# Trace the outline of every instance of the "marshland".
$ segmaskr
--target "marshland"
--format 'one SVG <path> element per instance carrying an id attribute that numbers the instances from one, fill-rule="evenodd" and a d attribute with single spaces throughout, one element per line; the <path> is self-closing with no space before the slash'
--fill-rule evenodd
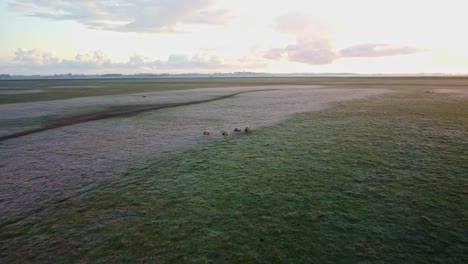
<path id="1" fill-rule="evenodd" d="M 310 78 L 208 78 L 186 79 L 28 80 L 0 80 L 0 262 L 60 262 L 113 263 L 117 262 L 192 263 L 255 263 L 418 262 L 463 263 L 468 261 L 468 210 L 467 206 L 468 146 L 468 77 L 314 77 Z"/>

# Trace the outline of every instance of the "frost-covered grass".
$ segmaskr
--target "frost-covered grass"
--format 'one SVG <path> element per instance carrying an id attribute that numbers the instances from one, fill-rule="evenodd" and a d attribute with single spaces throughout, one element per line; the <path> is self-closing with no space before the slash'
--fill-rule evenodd
<path id="1" fill-rule="evenodd" d="M 207 88 L 220 87 L 243 86 L 261 85 L 302 84 L 310 84 L 311 80 L 307 78 L 297 78 L 293 79 L 289 78 L 202 78 L 188 79 L 190 78 L 176 79 L 173 78 L 169 79 L 99 79 L 53 80 L 0 80 L 0 104 L 5 104 L 57 100 L 94 96 L 100 96 L 119 95 L 139 93 L 147 93 L 165 91 L 184 90 L 196 88 Z M 31 93 L 30 90 L 41 90 L 41 93 Z"/>
<path id="2" fill-rule="evenodd" d="M 293 85 L 343 85 L 348 87 L 379 86 L 440 86 L 465 87 L 467 82 L 468 78 L 464 77 L 342 77 L 338 78 L 334 77 L 311 77 L 307 78 L 293 77 L 289 78 L 285 77 L 273 78 L 259 77 L 261 78 L 187 78 L 177 79 L 173 78 L 165 79 L 110 79 L 42 80 L 0 80 L 0 104 L 18 103 L 42 101 L 57 100 L 94 96 L 102 96 L 151 92 L 164 91 L 183 90 L 197 88 L 230 87 L 234 86 Z M 31 90 L 41 90 L 41 93 L 30 93 Z M 10 94 L 2 94 L 1 91 L 4 91 Z M 16 94 L 11 92 L 16 90 Z"/>
<path id="3" fill-rule="evenodd" d="M 119 180 L 97 191 L 66 201 L 35 216 L 2 228 L 0 233 L 1 247 L 0 259 L 4 262 L 71 262 L 116 263 L 120 262 L 189 263 L 338 263 L 375 262 L 398 263 L 468 263 L 468 210 L 467 206 L 468 144 L 468 98 L 450 95 L 420 91 L 392 93 L 380 98 L 342 103 L 334 108 L 318 112 L 297 114 L 294 118 L 274 126 L 235 136 L 228 140 L 220 140 L 155 161 L 149 161 L 130 170 Z"/>

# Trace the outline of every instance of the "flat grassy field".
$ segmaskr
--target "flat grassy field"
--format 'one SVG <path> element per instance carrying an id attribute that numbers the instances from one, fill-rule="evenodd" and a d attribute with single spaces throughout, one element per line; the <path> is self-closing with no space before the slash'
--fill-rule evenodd
<path id="1" fill-rule="evenodd" d="M 292 84 L 306 84 L 327 81 L 308 78 L 193 78 L 174 79 L 103 79 L 89 80 L 85 79 L 67 80 L 22 80 L 0 81 L 0 91 L 34 91 L 38 90 L 42 92 L 10 94 L 0 94 L 0 104 L 30 102 L 39 101 L 67 99 L 92 96 L 121 95 L 126 94 L 152 92 L 182 90 L 198 88 L 223 87 L 240 86 L 265 85 L 271 85 Z"/>
<path id="2" fill-rule="evenodd" d="M 267 87 L 275 85 L 318 85 L 326 87 L 352 88 L 387 88 L 406 91 L 410 90 L 433 89 L 441 87 L 449 87 L 455 89 L 467 87 L 468 77 L 363 77 L 273 77 L 231 78 L 187 78 L 123 79 L 69 79 L 65 80 L 55 79 L 29 80 L 0 80 L 0 105 L 36 102 L 52 102 L 66 99 L 99 97 L 108 99 L 108 96 L 118 96 L 129 95 L 133 97 L 133 102 L 128 103 L 128 107 L 135 106 L 135 93 L 141 97 L 156 92 L 163 92 L 201 88 L 226 88 L 234 86 L 263 86 Z M 0 129 L 0 137 L 31 130 L 39 130 L 63 119 L 100 112 L 112 111 L 113 105 L 103 101 L 91 106 L 70 107 L 53 113 L 49 113 L 34 117 L 2 119 L 0 109 L 0 121 L 2 125 Z M 157 106 L 161 103 L 142 99 L 138 106 L 145 102 L 150 106 Z M 71 103 L 67 101 L 61 101 L 67 104 Z"/>
<path id="3" fill-rule="evenodd" d="M 179 90 L 201 88 L 243 86 L 296 85 L 320 85 L 353 87 L 382 86 L 403 86 L 407 87 L 436 86 L 466 87 L 468 77 L 345 77 L 341 78 L 331 77 L 307 77 L 276 78 L 258 77 L 256 78 L 207 78 L 155 79 L 92 79 L 58 80 L 0 80 L 0 104 L 18 103 L 53 100 L 69 99 L 82 97 L 126 94 L 150 92 Z M 21 92 L 34 91 L 33 93 L 2 94 L 2 91 L 10 92 L 15 91 Z"/>
<path id="4" fill-rule="evenodd" d="M 91 193 L 66 201 L 39 214 L 0 228 L 0 263 L 40 262 L 57 263 L 79 262 L 96 263 L 146 262 L 151 263 L 451 263 L 468 263 L 468 96 L 447 93 L 426 93 L 424 89 L 409 87 L 377 98 L 344 102 L 329 110 L 299 114 L 284 123 L 254 131 L 251 135 L 238 134 L 227 140 L 215 140 L 199 148 L 175 153 L 161 160 L 149 161 L 126 172 L 119 180 Z"/>

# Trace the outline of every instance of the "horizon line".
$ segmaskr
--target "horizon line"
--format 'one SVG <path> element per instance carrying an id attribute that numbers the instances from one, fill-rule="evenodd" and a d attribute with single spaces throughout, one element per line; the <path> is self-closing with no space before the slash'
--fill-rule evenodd
<path id="1" fill-rule="evenodd" d="M 192 73 L 135 73 L 131 74 L 117 73 L 89 74 L 70 73 L 60 74 L 7 74 L 9 73 L 0 74 L 0 80 L 46 78 L 52 79 L 95 78 L 152 78 L 189 77 L 209 78 L 230 77 L 268 77 L 272 78 L 277 77 L 353 77 L 404 77 L 468 77 L 468 73 L 398 73 L 353 73 L 349 72 L 335 73 L 281 73 L 259 72 L 226 72 L 200 73 L 194 72 Z"/>

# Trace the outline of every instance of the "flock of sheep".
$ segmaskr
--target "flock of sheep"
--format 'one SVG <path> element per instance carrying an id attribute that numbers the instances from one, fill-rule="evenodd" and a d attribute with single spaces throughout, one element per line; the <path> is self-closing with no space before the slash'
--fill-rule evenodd
<path id="1" fill-rule="evenodd" d="M 225 138 L 229 138 L 231 136 L 230 132 L 225 130 L 221 130 L 221 135 Z M 252 133 L 253 129 L 249 126 L 247 126 L 246 128 L 245 126 L 244 132 L 248 134 Z M 204 136 L 208 136 L 212 135 L 211 131 L 209 130 L 205 130 L 203 133 Z M 242 129 L 240 128 L 236 128 L 235 127 L 234 132 L 238 133 L 242 132 Z"/>

